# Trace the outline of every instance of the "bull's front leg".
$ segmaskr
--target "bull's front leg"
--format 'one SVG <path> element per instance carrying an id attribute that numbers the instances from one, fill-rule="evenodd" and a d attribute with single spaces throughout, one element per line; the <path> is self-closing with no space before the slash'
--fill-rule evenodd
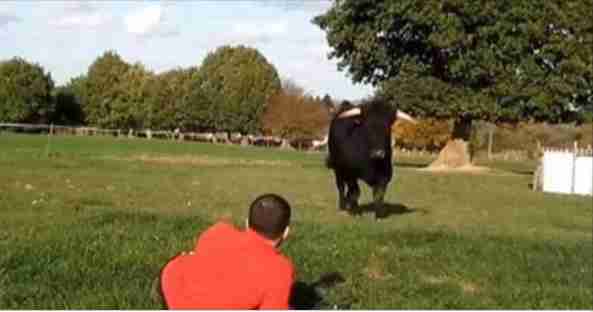
<path id="1" fill-rule="evenodd" d="M 345 193 L 345 182 L 343 178 L 339 175 L 336 172 L 335 176 L 335 180 L 338 192 L 338 208 L 340 211 L 347 210 L 346 204 Z"/>
<path id="2" fill-rule="evenodd" d="M 387 213 L 386 208 L 384 202 L 384 198 L 386 189 L 386 185 L 380 185 L 373 187 L 373 198 L 374 202 L 375 214 L 376 219 L 379 219 L 387 217 Z"/>
<path id="3" fill-rule="evenodd" d="M 348 208 L 349 209 L 351 213 L 356 215 L 361 213 L 360 208 L 359 210 L 358 200 L 360 196 L 360 189 L 358 184 L 356 180 L 352 180 L 354 181 L 349 181 L 347 182 L 348 188 L 347 200 Z"/>

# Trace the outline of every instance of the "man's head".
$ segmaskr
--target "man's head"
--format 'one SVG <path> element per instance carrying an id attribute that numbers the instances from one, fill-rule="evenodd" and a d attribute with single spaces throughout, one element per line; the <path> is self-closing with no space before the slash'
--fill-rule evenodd
<path id="1" fill-rule="evenodd" d="M 290 206 L 286 200 L 278 195 L 274 194 L 265 194 L 256 198 L 252 203 L 249 209 L 248 227 L 268 239 L 275 241 L 281 242 L 287 237 L 289 227 L 291 212 Z"/>

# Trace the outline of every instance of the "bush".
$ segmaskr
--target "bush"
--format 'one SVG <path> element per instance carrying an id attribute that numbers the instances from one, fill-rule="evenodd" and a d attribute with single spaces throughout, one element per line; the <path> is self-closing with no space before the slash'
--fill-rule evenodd
<path id="1" fill-rule="evenodd" d="M 416 125 L 406 121 L 396 121 L 392 129 L 396 142 L 396 146 L 411 149 L 422 149 L 437 152 L 445 146 L 451 134 L 451 127 L 450 122 L 446 120 L 428 119 L 419 120 Z"/>

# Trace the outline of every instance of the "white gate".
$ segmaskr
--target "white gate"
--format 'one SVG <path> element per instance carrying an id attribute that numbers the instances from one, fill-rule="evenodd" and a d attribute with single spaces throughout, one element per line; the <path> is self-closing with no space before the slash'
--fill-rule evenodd
<path id="1" fill-rule="evenodd" d="M 543 161 L 543 183 L 542 187 L 544 192 L 571 194 L 593 195 L 593 157 L 590 150 L 575 150 L 574 151 L 566 150 L 544 150 Z"/>

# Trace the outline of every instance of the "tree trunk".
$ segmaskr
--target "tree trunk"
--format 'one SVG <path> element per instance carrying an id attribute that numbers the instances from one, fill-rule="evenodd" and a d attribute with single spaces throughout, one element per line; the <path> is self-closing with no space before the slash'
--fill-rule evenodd
<path id="1" fill-rule="evenodd" d="M 472 126 L 472 120 L 468 118 L 462 118 L 460 119 L 456 119 L 454 123 L 453 132 L 445 147 L 440 151 L 438 158 L 428 167 L 435 168 L 457 168 L 469 165 L 471 165 L 471 153 L 469 143 Z"/>

